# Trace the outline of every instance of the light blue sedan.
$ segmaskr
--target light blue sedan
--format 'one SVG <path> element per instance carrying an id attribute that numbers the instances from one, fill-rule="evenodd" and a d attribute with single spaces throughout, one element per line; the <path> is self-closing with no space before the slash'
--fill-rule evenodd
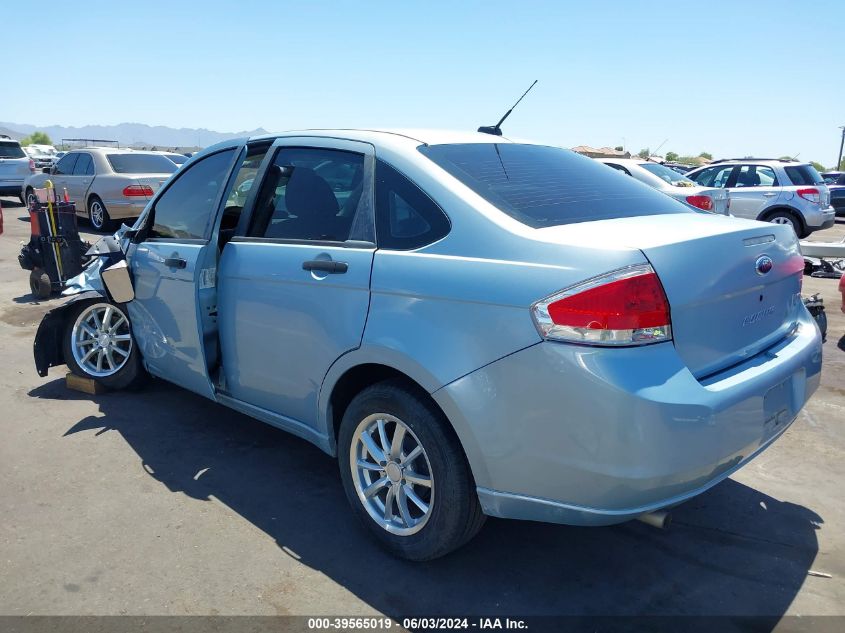
<path id="1" fill-rule="evenodd" d="M 221 143 L 191 158 L 156 194 L 134 226 L 99 245 L 100 256 L 74 281 L 69 302 L 46 315 L 35 340 L 35 360 L 40 375 L 60 363 L 113 389 L 134 387 L 149 373 L 304 438 L 338 458 L 342 482 L 354 512 L 389 551 L 414 561 L 438 557 L 467 542 L 490 516 L 584 525 L 606 525 L 638 518 L 659 522 L 659 512 L 700 494 L 752 459 L 786 430 L 820 382 L 821 336 L 800 298 L 803 263 L 794 231 L 782 226 L 697 212 L 637 181 L 571 151 L 478 133 L 339 131 L 302 131 Z"/>

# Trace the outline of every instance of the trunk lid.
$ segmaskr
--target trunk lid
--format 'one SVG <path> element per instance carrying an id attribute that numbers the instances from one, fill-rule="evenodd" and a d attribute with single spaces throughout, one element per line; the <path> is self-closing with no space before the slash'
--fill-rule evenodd
<path id="1" fill-rule="evenodd" d="M 4 158 L 0 157 L 0 178 L 17 179 L 24 180 L 30 173 L 29 162 L 28 158 L 19 159 L 15 158 Z"/>
<path id="2" fill-rule="evenodd" d="M 152 190 L 154 195 L 170 177 L 172 174 L 144 174 L 142 175 L 136 175 L 132 178 L 139 184 L 149 186 Z"/>
<path id="3" fill-rule="evenodd" d="M 542 239 L 563 243 L 600 245 L 607 248 L 637 248 L 645 255 L 661 280 L 670 305 L 674 345 L 690 371 L 700 379 L 754 355 L 778 341 L 791 330 L 800 314 L 800 278 L 803 271 L 803 261 L 794 232 L 789 227 L 722 216 L 695 214 L 679 214 L 623 218 L 538 229 Z"/>

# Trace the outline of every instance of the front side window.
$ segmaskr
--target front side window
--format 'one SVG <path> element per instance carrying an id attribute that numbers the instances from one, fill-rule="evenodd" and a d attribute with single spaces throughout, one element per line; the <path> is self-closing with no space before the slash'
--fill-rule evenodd
<path id="1" fill-rule="evenodd" d="M 88 175 L 94 175 L 94 168 L 93 161 L 89 153 L 80 153 L 73 170 L 73 175 L 83 176 Z"/>
<path id="2" fill-rule="evenodd" d="M 560 148 L 512 143 L 475 143 L 420 146 L 419 151 L 458 180 L 506 214 L 528 226 L 536 228 L 615 218 L 663 214 L 692 213 L 687 207 L 662 193 L 631 178 L 624 178 L 597 161 Z"/>
<path id="3" fill-rule="evenodd" d="M 416 249 L 440 239 L 448 233 L 451 227 L 447 216 L 421 189 L 392 167 L 381 161 L 376 162 L 376 214 L 377 236 L 379 248 L 402 250 Z"/>
<path id="4" fill-rule="evenodd" d="M 206 239 L 210 230 L 210 221 L 214 213 L 218 192 L 224 186 L 236 149 L 229 149 L 209 156 L 189 167 L 170 185 L 157 201 L 153 210 L 153 226 L 149 237 L 161 238 Z"/>
<path id="5" fill-rule="evenodd" d="M 726 186 L 731 174 L 734 169 L 734 165 L 728 165 L 724 166 L 716 166 L 705 169 L 690 178 L 698 184 L 707 187 L 714 187 L 721 188 Z"/>
<path id="6" fill-rule="evenodd" d="M 55 175 L 68 175 L 72 174 L 79 155 L 76 153 L 70 153 L 61 158 L 55 166 L 53 172 Z"/>
<path id="7" fill-rule="evenodd" d="M 281 239 L 330 241 L 345 241 L 349 239 L 354 218 L 363 193 L 364 181 L 364 155 L 352 152 L 318 148 L 280 148 L 268 170 L 255 204 L 255 217 L 249 234 L 253 236 Z"/>

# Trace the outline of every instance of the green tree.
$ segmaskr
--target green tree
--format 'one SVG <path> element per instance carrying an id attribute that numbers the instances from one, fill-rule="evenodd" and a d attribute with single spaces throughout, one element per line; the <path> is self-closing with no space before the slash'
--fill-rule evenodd
<path id="1" fill-rule="evenodd" d="M 52 145 L 52 142 L 49 136 L 45 133 L 40 131 L 36 131 L 21 140 L 21 145 L 26 146 L 31 144 L 35 144 Z"/>
<path id="2" fill-rule="evenodd" d="M 845 158 L 843 158 L 840 162 L 838 166 L 838 171 L 845 171 Z"/>
<path id="3" fill-rule="evenodd" d="M 624 151 L 624 147 L 622 146 L 616 146 L 614 149 L 617 151 Z"/>
<path id="4" fill-rule="evenodd" d="M 702 151 L 698 156 L 707 160 L 712 160 L 713 158 L 712 153 Z"/>
<path id="5" fill-rule="evenodd" d="M 814 161 L 810 161 L 810 163 L 815 169 L 821 173 L 822 172 L 826 171 L 826 169 L 821 163 Z"/>
<path id="6" fill-rule="evenodd" d="M 647 159 L 651 154 L 650 149 L 648 148 L 644 148 L 639 151 L 637 155 L 642 159 Z"/>
<path id="7" fill-rule="evenodd" d="M 676 162 L 678 159 L 678 154 L 674 152 L 670 151 L 668 152 L 667 152 L 665 157 L 666 161 L 672 162 Z"/>

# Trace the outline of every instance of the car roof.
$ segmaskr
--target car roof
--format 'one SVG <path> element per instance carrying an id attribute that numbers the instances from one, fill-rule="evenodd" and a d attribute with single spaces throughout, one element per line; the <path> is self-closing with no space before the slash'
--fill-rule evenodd
<path id="1" fill-rule="evenodd" d="M 806 165 L 810 163 L 789 159 L 767 158 L 758 158 L 748 157 L 750 158 L 728 159 L 721 159 L 713 161 L 704 167 L 715 165 L 728 164 L 772 164 L 793 166 L 794 165 Z"/>
<path id="2" fill-rule="evenodd" d="M 649 161 L 645 159 L 623 158 L 609 158 L 601 157 L 594 159 L 600 162 L 607 163 L 616 163 L 622 165 L 628 165 L 641 166 L 646 163 L 657 164 L 661 164 L 654 161 Z"/>
<path id="3" fill-rule="evenodd" d="M 346 139 L 378 144 L 385 143 L 408 143 L 432 145 L 443 144 L 470 143 L 512 143 L 516 141 L 504 136 L 499 136 L 471 131 L 463 131 L 434 129 L 312 129 L 294 130 L 254 137 L 249 140 L 266 138 L 271 139 L 282 137 L 298 136 Z"/>

